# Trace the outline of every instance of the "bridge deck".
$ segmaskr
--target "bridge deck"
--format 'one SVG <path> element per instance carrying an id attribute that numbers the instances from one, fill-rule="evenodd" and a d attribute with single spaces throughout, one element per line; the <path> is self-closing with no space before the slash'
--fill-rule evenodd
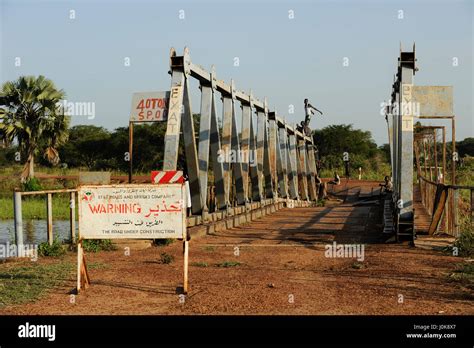
<path id="1" fill-rule="evenodd" d="M 415 216 L 415 220 L 414 222 L 415 226 L 415 230 L 417 234 L 427 234 L 431 221 L 431 217 L 423 205 L 421 199 L 421 195 L 419 185 L 415 184 L 413 186 L 413 196 Z"/>

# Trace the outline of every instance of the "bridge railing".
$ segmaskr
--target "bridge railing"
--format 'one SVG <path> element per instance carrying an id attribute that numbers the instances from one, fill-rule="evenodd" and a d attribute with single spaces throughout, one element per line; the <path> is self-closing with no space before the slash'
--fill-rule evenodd
<path id="1" fill-rule="evenodd" d="M 423 205 L 432 219 L 427 233 L 432 234 L 436 232 L 440 229 L 447 234 L 458 238 L 461 232 L 460 228 L 461 224 L 460 222 L 461 214 L 467 211 L 469 215 L 470 224 L 472 225 L 474 220 L 474 187 L 470 186 L 448 185 L 441 183 L 437 183 L 427 179 L 422 176 L 418 176 L 419 180 L 421 199 Z M 461 190 L 468 190 L 469 203 L 465 203 L 461 197 Z"/>
<path id="2" fill-rule="evenodd" d="M 53 233 L 53 195 L 60 194 L 69 193 L 70 198 L 69 203 L 69 214 L 70 232 L 71 242 L 76 243 L 76 218 L 75 214 L 76 200 L 78 189 L 56 189 L 54 190 L 28 191 L 15 191 L 13 194 L 14 216 L 15 236 L 15 241 L 17 245 L 23 245 L 24 240 L 23 231 L 22 197 L 40 195 L 44 195 L 46 199 L 45 204 L 47 219 L 46 218 L 47 229 L 47 238 L 49 245 L 52 245 L 54 240 Z"/>

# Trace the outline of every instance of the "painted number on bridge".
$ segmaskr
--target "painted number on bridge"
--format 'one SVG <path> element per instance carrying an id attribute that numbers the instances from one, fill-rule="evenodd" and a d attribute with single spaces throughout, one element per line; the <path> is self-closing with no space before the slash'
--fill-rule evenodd
<path id="1" fill-rule="evenodd" d="M 158 122 L 167 120 L 169 105 L 170 91 L 162 91 L 160 92 L 142 92 L 133 94 L 130 118 L 130 122 Z"/>

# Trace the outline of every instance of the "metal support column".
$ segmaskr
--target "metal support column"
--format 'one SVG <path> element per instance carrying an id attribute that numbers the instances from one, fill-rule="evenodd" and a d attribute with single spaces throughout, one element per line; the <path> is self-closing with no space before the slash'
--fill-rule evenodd
<path id="1" fill-rule="evenodd" d="M 296 138 L 296 134 L 289 134 L 288 155 L 288 162 L 290 166 L 289 170 L 290 190 L 290 195 L 292 199 L 299 199 L 298 186 L 297 159 Z"/>
<path id="2" fill-rule="evenodd" d="M 241 152 L 240 148 L 239 135 L 237 129 L 236 117 L 235 106 L 235 93 L 236 93 L 234 81 L 231 79 L 232 105 L 232 124 L 231 147 L 235 156 L 235 163 L 232 164 L 233 170 L 233 177 L 235 181 L 236 195 L 236 200 L 238 205 L 245 204 L 246 201 L 245 194 L 243 178 Z"/>
<path id="3" fill-rule="evenodd" d="M 277 198 L 278 186 L 277 159 L 277 128 L 275 116 L 275 112 L 271 112 L 273 113 L 269 113 L 269 119 L 268 123 L 269 129 L 268 128 L 269 142 L 269 149 L 270 171 L 272 180 L 273 192 L 273 196 Z"/>
<path id="4" fill-rule="evenodd" d="M 280 158 L 282 169 L 280 181 L 280 195 L 284 198 L 288 198 L 288 165 L 289 167 L 288 161 L 287 136 L 286 127 L 278 128 L 279 134 L 278 138 L 279 142 Z"/>
<path id="5" fill-rule="evenodd" d="M 317 188 L 315 179 L 317 172 L 315 159 L 314 152 L 314 145 L 308 142 L 307 147 L 307 170 L 308 176 L 309 192 L 310 198 L 313 202 L 317 200 Z"/>

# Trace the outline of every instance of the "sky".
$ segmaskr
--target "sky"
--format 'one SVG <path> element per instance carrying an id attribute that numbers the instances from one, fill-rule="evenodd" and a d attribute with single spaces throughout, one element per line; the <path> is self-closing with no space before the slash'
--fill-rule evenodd
<path id="1" fill-rule="evenodd" d="M 401 43 L 404 49 L 410 50 L 415 41 L 418 71 L 413 79 L 416 85 L 454 85 L 454 110 L 456 117 L 456 136 L 458 140 L 474 135 L 474 120 L 473 111 L 474 1 L 287 1 L 246 0 L 242 1 L 131 1 L 86 1 L 0 0 L 0 83 L 13 80 L 22 75 L 45 75 L 66 92 L 68 101 L 95 103 L 95 117 L 72 115 L 72 125 L 91 124 L 111 129 L 128 126 L 132 94 L 141 91 L 162 91 L 170 89 L 169 52 L 172 46 L 182 55 L 185 46 L 189 47 L 191 60 L 207 69 L 215 65 L 217 78 L 229 82 L 234 79 L 237 89 L 247 91 L 251 90 L 258 99 L 268 98 L 269 108 L 291 123 L 303 121 L 304 117 L 303 101 L 305 97 L 325 114 L 313 117 L 310 128 L 317 129 L 333 124 L 353 124 L 355 128 L 369 130 L 378 145 L 388 142 L 385 118 L 380 113 L 381 103 L 389 99 Z M 198 83 L 192 80 L 192 112 L 199 112 L 200 105 Z M 427 124 L 450 124 L 423 122 Z"/>

